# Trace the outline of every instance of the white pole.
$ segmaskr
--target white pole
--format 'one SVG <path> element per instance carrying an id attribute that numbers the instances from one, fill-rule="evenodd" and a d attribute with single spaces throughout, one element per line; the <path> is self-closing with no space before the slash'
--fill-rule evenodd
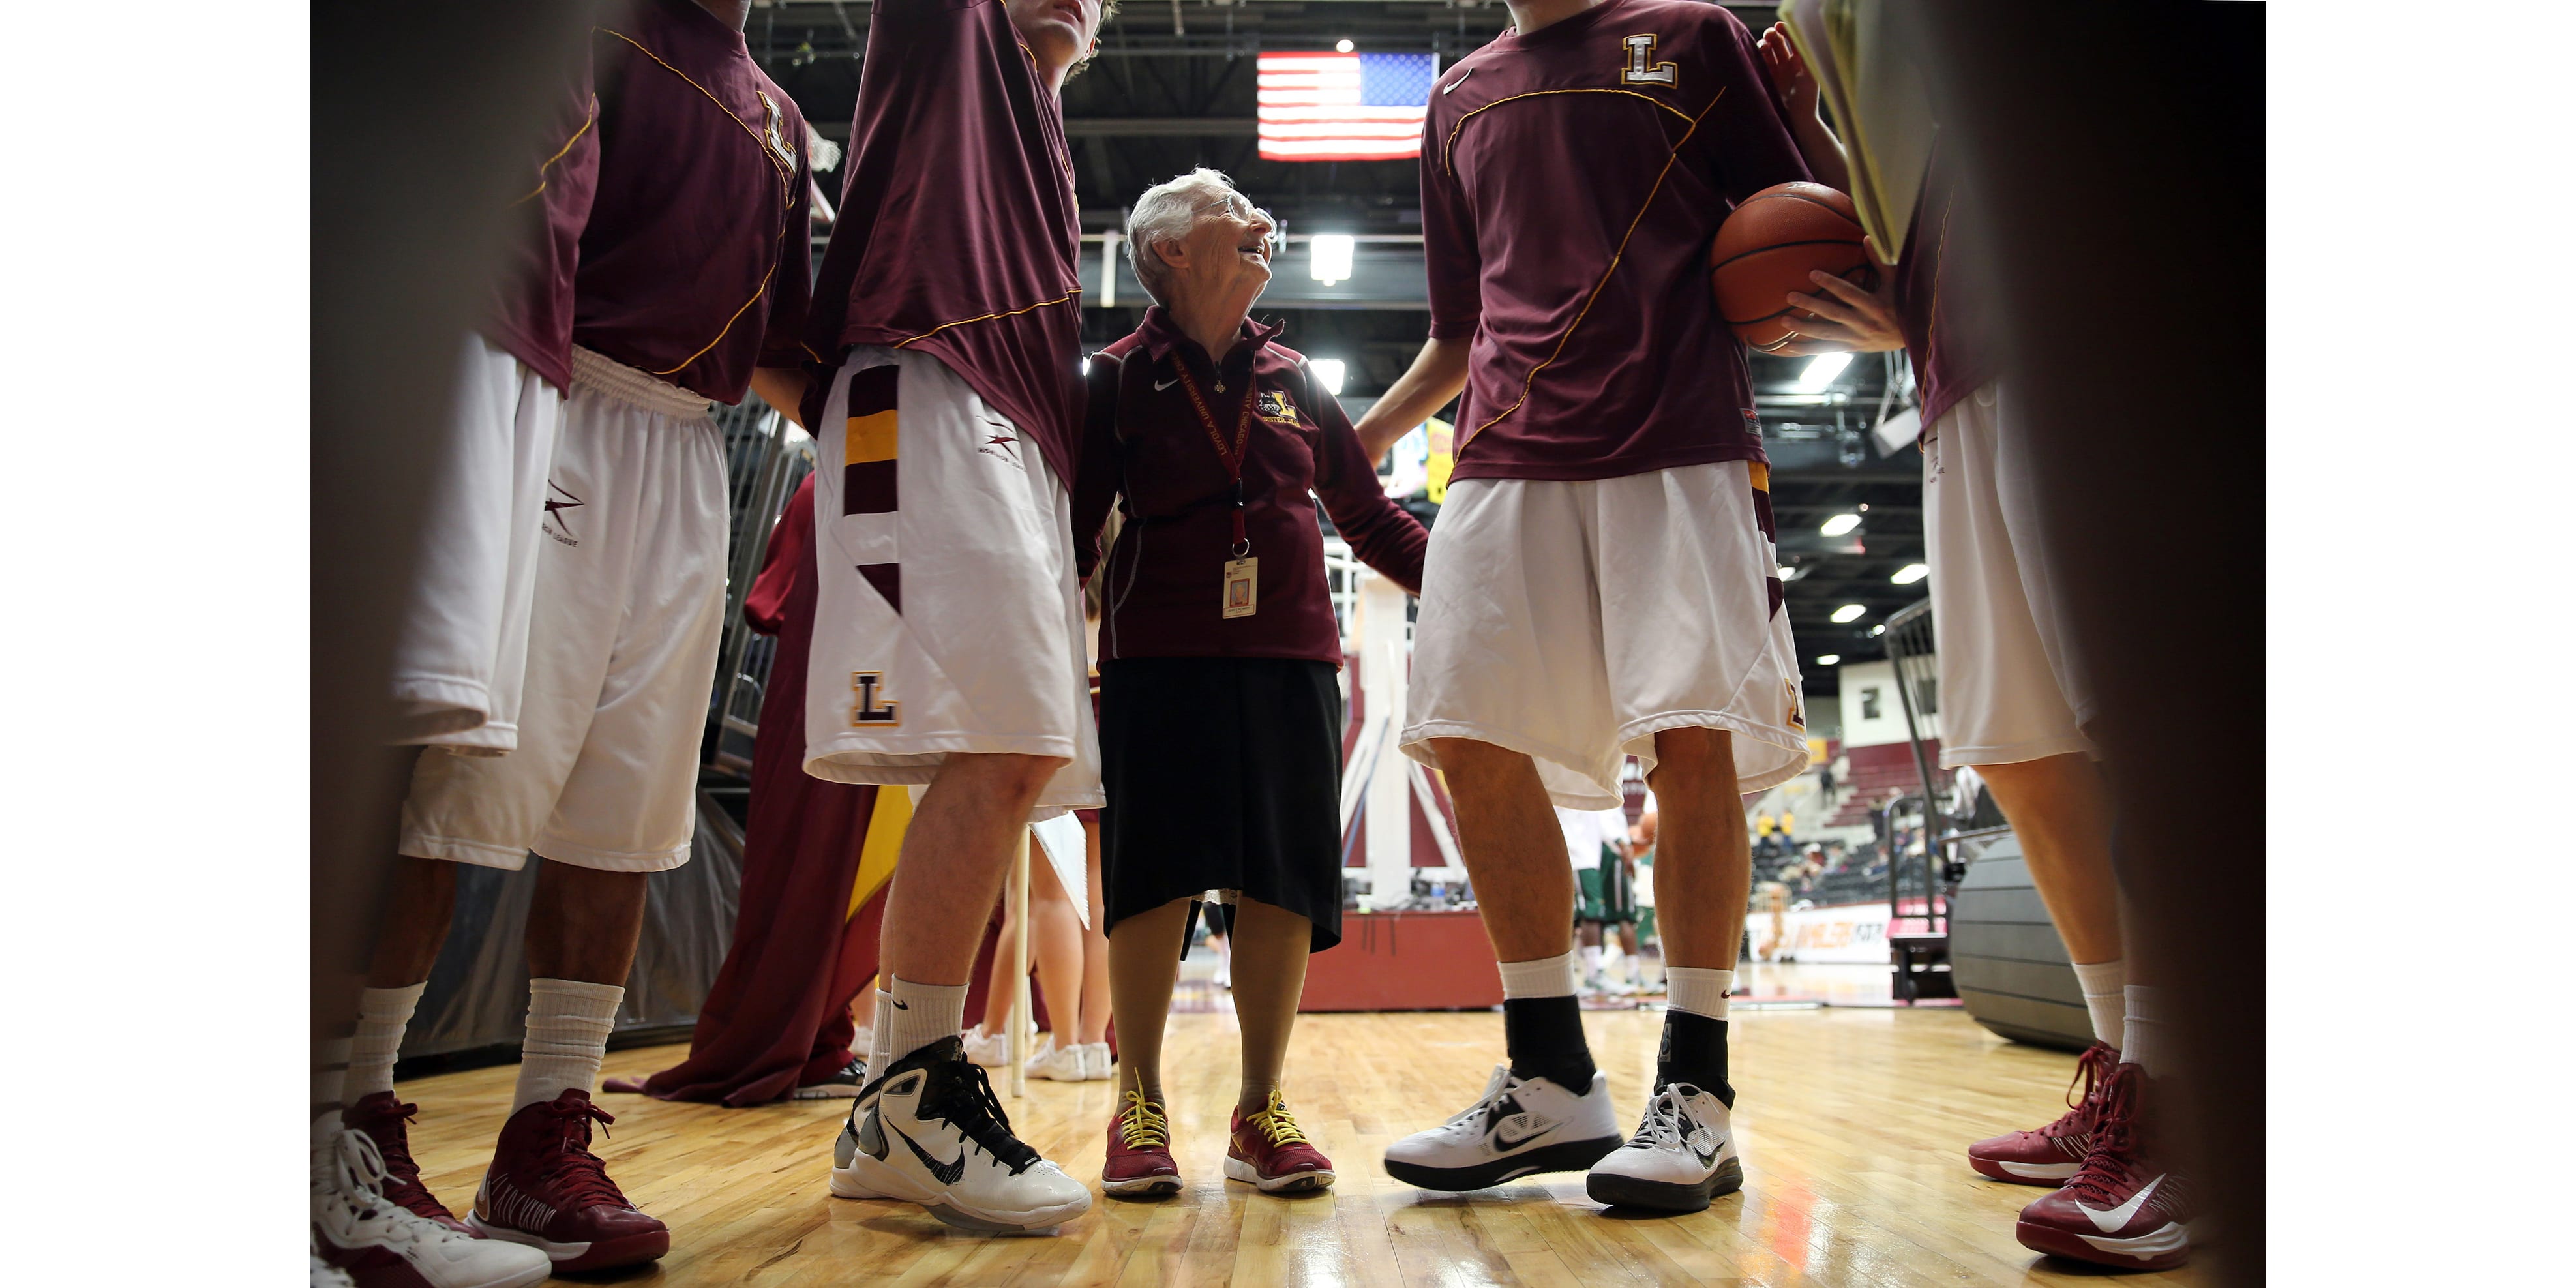
<path id="1" fill-rule="evenodd" d="M 1014 931 L 1010 948 L 1015 1003 L 1004 1048 L 1009 1060 L 1009 1088 L 1013 1099 L 1025 1096 L 1025 1065 L 1029 1052 L 1022 1049 L 1021 1038 L 1033 1015 L 1029 976 L 1028 933 L 1030 865 L 1030 832 L 1024 827 L 1019 831 L 1010 885 Z"/>
<path id="2" fill-rule="evenodd" d="M 1364 567 L 1358 573 L 1357 635 L 1360 642 L 1360 680 L 1372 726 L 1381 732 L 1373 775 L 1365 787 L 1367 864 L 1372 889 L 1365 906 L 1375 909 L 1394 906 L 1409 896 L 1412 881 L 1409 761 L 1396 747 L 1407 701 L 1407 662 L 1404 639 L 1407 594 L 1402 587 Z"/>

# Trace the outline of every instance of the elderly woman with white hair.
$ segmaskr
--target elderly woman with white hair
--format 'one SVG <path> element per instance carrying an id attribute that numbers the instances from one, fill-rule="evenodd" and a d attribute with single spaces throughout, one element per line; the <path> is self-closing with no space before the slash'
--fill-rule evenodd
<path id="1" fill-rule="evenodd" d="M 1133 1198 L 1180 1190 L 1160 1084 L 1160 1044 L 1193 897 L 1216 889 L 1232 898 L 1233 996 L 1243 1038 L 1241 1087 L 1225 1163 L 1226 1176 L 1277 1194 L 1331 1185 L 1332 1165 L 1294 1123 L 1278 1084 L 1310 954 L 1340 941 L 1341 642 L 1328 594 L 1316 501 L 1363 562 L 1417 591 L 1428 534 L 1384 493 L 1345 412 L 1300 356 L 1247 314 L 1271 278 L 1276 225 L 1216 171 L 1200 169 L 1150 189 L 1134 205 L 1126 236 L 1139 281 L 1154 301 L 1137 330 L 1090 357 L 1085 437 L 1072 513 L 1081 572 L 1106 578 L 1100 637 L 1103 883 L 1121 1082 L 1103 1177 L 1105 1193 Z M 1113 499 L 1124 521 L 1104 559 L 1097 548 Z"/>

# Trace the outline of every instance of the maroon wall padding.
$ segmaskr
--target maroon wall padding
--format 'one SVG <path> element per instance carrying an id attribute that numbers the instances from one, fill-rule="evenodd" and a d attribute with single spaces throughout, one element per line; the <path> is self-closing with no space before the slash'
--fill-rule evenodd
<path id="1" fill-rule="evenodd" d="M 1494 954 L 1478 913 L 1471 911 L 1440 912 L 1344 913 L 1342 942 L 1310 958 L 1300 1009 L 1304 1012 L 1485 1009 L 1501 1004 L 1503 996 Z"/>

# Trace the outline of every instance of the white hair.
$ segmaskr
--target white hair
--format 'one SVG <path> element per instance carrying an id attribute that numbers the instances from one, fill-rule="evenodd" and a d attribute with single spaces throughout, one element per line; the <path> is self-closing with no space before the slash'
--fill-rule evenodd
<path id="1" fill-rule="evenodd" d="M 1169 266 L 1149 251 L 1153 245 L 1186 239 L 1201 209 L 1211 201 L 1241 195 L 1224 173 L 1204 166 L 1147 189 L 1131 208 L 1125 232 L 1127 249 L 1141 287 L 1158 303 L 1166 303 L 1162 286 L 1169 275 Z"/>

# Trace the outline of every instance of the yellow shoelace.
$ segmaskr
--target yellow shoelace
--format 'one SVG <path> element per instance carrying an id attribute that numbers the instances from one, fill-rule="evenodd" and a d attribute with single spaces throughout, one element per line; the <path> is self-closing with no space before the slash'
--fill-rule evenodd
<path id="1" fill-rule="evenodd" d="M 1169 1139 L 1167 1122 L 1161 1106 L 1143 1097 L 1139 1091 L 1130 1090 L 1126 1095 L 1127 1103 L 1119 1118 L 1120 1133 L 1124 1146 L 1131 1149 L 1168 1145 Z"/>
<path id="2" fill-rule="evenodd" d="M 1265 1134 L 1274 1148 L 1293 1143 L 1310 1143 L 1307 1136 L 1292 1118 L 1280 1093 L 1274 1089 L 1270 1094 L 1266 1108 L 1248 1117 L 1247 1122 L 1257 1125 Z"/>

